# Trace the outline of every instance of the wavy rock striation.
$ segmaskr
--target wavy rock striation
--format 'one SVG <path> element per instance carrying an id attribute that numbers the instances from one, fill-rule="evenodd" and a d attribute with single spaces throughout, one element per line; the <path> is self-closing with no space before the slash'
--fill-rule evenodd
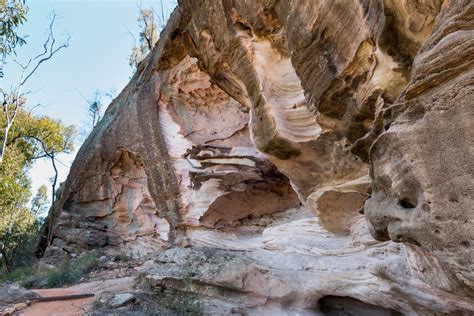
<path id="1" fill-rule="evenodd" d="M 78 252 L 99 248 L 111 254 L 126 251 L 137 257 L 147 254 L 154 258 L 141 268 L 144 280 L 155 287 L 183 290 L 182 280 L 193 281 L 185 291 L 198 293 L 210 312 L 234 314 L 308 314 L 335 313 L 391 315 L 468 314 L 474 313 L 473 204 L 474 3 L 468 0 L 250 1 L 214 0 L 181 0 L 154 50 L 142 63 L 133 79 L 114 101 L 79 152 L 59 200 L 49 218 L 48 242 L 43 260 L 53 261 L 63 252 Z"/>

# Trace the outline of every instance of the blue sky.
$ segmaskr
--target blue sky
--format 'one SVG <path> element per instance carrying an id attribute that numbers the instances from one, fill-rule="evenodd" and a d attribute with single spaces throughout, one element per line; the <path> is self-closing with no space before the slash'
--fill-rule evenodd
<path id="1" fill-rule="evenodd" d="M 133 34 L 136 38 L 139 32 L 137 22 L 139 1 L 127 0 L 27 0 L 29 10 L 27 22 L 19 30 L 19 35 L 27 35 L 27 45 L 17 50 L 17 60 L 23 63 L 40 52 L 47 34 L 46 31 L 53 11 L 58 15 L 54 28 L 57 41 L 60 42 L 71 36 L 69 47 L 61 51 L 50 61 L 42 65 L 27 84 L 25 90 L 32 92 L 28 95 L 28 106 L 42 104 L 34 112 L 39 115 L 45 115 L 62 120 L 64 123 L 76 125 L 78 129 L 86 123 L 86 103 L 82 95 L 90 97 L 95 90 L 112 91 L 117 95 L 127 83 L 133 71 L 128 64 L 128 57 L 134 44 Z M 33 193 L 42 184 L 49 186 L 49 178 L 53 175 L 51 165 L 46 161 L 38 161 L 31 172 Z M 10 57 L 4 70 L 5 76 L 2 80 L 2 87 L 7 88 L 19 81 L 20 70 Z M 64 181 L 75 154 L 58 157 L 64 165 L 60 165 L 60 180 Z M 169 15 L 175 6 L 175 1 L 164 0 L 165 15 Z M 142 6 L 148 8 L 151 4 L 159 13 L 160 1 L 143 1 Z"/>

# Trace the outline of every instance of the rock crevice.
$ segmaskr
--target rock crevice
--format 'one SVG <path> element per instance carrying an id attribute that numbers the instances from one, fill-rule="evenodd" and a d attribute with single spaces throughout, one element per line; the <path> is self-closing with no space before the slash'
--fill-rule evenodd
<path id="1" fill-rule="evenodd" d="M 52 228 L 44 259 L 53 261 L 60 251 L 79 252 L 99 248 L 111 253 L 125 251 L 137 256 L 155 255 L 154 261 L 140 270 L 149 284 L 179 289 L 179 281 L 189 279 L 207 304 L 225 312 L 295 314 L 315 315 L 334 312 L 393 314 L 469 314 L 474 312 L 473 222 L 473 158 L 474 8 L 471 0 L 441 1 L 436 0 L 284 1 L 181 0 L 152 52 L 142 63 L 130 83 L 108 108 L 107 113 L 79 151 L 61 196 L 50 217 Z"/>

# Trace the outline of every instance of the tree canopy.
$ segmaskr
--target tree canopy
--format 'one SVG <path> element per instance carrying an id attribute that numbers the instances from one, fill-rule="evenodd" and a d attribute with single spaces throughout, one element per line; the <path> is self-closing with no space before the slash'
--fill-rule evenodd
<path id="1" fill-rule="evenodd" d="M 26 44 L 26 40 L 17 34 L 17 28 L 25 22 L 28 9 L 24 1 L 14 0 L 0 0 L 0 54 L 1 58 L 0 69 L 0 77 L 4 77 L 2 70 L 5 63 L 6 56 L 15 52 L 16 47 Z"/>
<path id="2" fill-rule="evenodd" d="M 20 108 L 7 139 L 7 150 L 0 168 L 0 253 L 2 257 L 2 264 L 4 269 L 8 268 L 10 262 L 18 262 L 19 258 L 25 258 L 19 254 L 25 251 L 25 244 L 36 238 L 40 223 L 38 216 L 47 209 L 47 192 L 46 187 L 41 187 L 31 203 L 31 208 L 27 205 L 30 198 L 30 179 L 27 174 L 35 160 L 43 158 L 55 160 L 55 154 L 72 152 L 73 148 L 73 138 L 76 129 L 72 126 L 66 126 L 59 121 L 43 116 L 36 116 Z M 0 120 L 0 125 L 5 123 L 3 116 Z M 55 184 L 52 189 L 55 190 Z"/>
<path id="3" fill-rule="evenodd" d="M 137 20 L 140 31 L 138 39 L 138 43 L 133 47 L 131 55 L 129 57 L 129 65 L 132 67 L 137 68 L 139 63 L 144 59 L 153 48 L 158 40 L 158 29 L 155 15 L 153 9 L 146 9 L 140 6 L 139 9 L 139 16 Z"/>

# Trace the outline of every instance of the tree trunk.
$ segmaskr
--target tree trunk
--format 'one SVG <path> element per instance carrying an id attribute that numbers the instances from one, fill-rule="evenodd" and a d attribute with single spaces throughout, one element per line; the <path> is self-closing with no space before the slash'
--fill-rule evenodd
<path id="1" fill-rule="evenodd" d="M 1 165 L 3 161 L 3 157 L 5 152 L 8 138 L 9 131 L 11 126 L 11 124 L 7 122 L 5 127 L 4 130 L 4 134 L 1 147 L 0 150 L 0 165 Z"/>
<path id="2" fill-rule="evenodd" d="M 54 152 L 48 154 L 51 160 L 52 164 L 55 174 L 52 183 L 52 202 L 50 216 L 48 224 L 49 229 L 48 230 L 48 234 L 47 243 L 50 244 L 52 240 L 52 235 L 54 220 L 54 206 L 56 199 L 56 188 L 58 176 L 58 171 L 55 163 Z"/>
<path id="3" fill-rule="evenodd" d="M 4 250 L 2 249 L 0 252 L 0 253 L 2 256 L 2 261 L 3 269 L 4 273 L 8 274 L 10 273 L 8 259 Z"/>

